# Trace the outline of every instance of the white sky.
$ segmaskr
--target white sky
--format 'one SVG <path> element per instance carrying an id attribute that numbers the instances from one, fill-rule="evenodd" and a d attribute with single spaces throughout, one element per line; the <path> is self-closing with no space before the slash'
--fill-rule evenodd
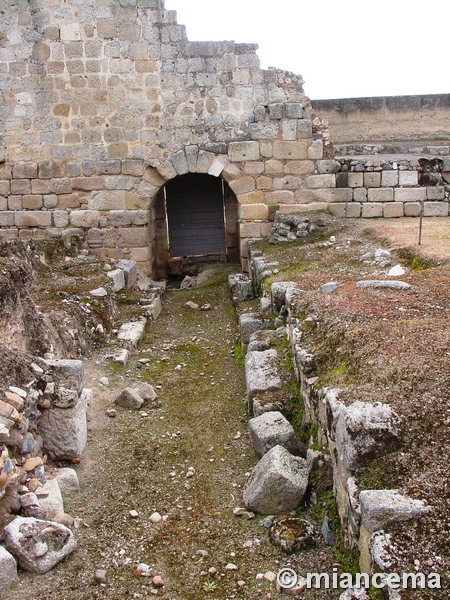
<path id="1" fill-rule="evenodd" d="M 450 68 L 449 64 L 450 40 L 448 29 L 450 22 L 450 0 L 436 0 L 425 2 L 409 0 L 307 0 L 165 0 L 165 8 L 177 11 L 178 23 L 186 26 L 188 38 L 192 41 L 217 41 L 228 40 L 259 44 L 258 55 L 263 69 L 272 66 L 303 75 L 305 93 L 312 99 L 450 93 Z"/>

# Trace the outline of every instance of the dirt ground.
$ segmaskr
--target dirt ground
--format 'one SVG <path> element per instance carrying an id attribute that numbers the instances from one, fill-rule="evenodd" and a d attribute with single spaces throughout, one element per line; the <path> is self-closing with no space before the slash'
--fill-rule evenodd
<path id="1" fill-rule="evenodd" d="M 311 552 L 287 556 L 270 544 L 260 516 L 247 520 L 233 516 L 233 508 L 240 506 L 243 485 L 256 460 L 248 435 L 243 362 L 236 359 L 237 321 L 226 283 L 228 269 L 223 270 L 208 286 L 193 290 L 169 292 L 161 316 L 149 326 L 140 352 L 122 369 L 108 359 L 109 347 L 87 351 L 85 386 L 94 389 L 94 400 L 89 412 L 89 440 L 80 463 L 76 463 L 81 489 L 65 506 L 67 513 L 81 517 L 86 525 L 76 531 L 78 549 L 45 577 L 20 572 L 20 582 L 4 600 L 42 599 L 77 600 L 161 597 L 165 600 L 248 598 L 276 598 L 275 583 L 256 576 L 291 565 L 300 575 L 312 570 L 331 573 L 335 564 L 347 571 L 351 558 L 322 544 Z M 343 389 L 343 400 L 389 401 L 404 420 L 404 435 L 401 449 L 357 474 L 363 488 L 395 487 L 434 506 L 432 514 L 420 523 L 401 525 L 396 533 L 400 545 L 393 570 L 411 569 L 414 560 L 438 571 L 447 579 L 439 596 L 416 590 L 402 599 L 448 598 L 450 508 L 448 478 L 450 455 L 449 291 L 450 225 L 449 219 L 424 219 L 421 247 L 417 246 L 419 219 L 352 221 L 330 218 L 322 238 L 304 240 L 286 247 L 263 247 L 277 256 L 281 271 L 270 280 L 297 280 L 305 292 L 299 307 L 299 316 L 317 315 L 318 327 L 305 338 L 305 345 L 318 356 L 320 382 Z M 391 250 L 391 264 L 403 263 L 411 292 L 355 290 L 354 280 L 386 276 L 386 268 L 359 262 L 360 255 L 381 247 Z M 156 386 L 162 407 L 139 412 L 118 408 L 115 419 L 105 416 L 121 389 L 138 379 Z M 139 563 L 149 564 L 151 574 L 163 577 L 165 588 L 155 589 L 149 577 L 135 576 Z M 325 473 L 318 475 L 317 484 L 323 488 L 319 509 L 327 512 L 330 490 Z M 339 283 L 338 293 L 326 297 L 316 293 L 319 285 L 333 279 Z M 131 314 L 126 293 L 116 313 L 117 326 Z M 184 307 L 186 300 L 212 305 L 210 310 L 190 310 Z M 94 579 L 96 569 L 106 569 L 107 583 L 101 587 Z M 323 598 L 325 592 L 311 590 L 297 597 L 305 600 Z M 165 518 L 153 525 L 149 517 L 156 511 Z M 319 245 L 333 234 L 336 240 L 331 246 Z M 330 590 L 326 598 L 339 598 L 340 591 Z M 107 376 L 110 385 L 102 385 L 99 378 Z M 298 514 L 312 516 L 303 506 Z M 136 519 L 129 516 L 132 509 L 139 513 Z M 250 310 L 255 303 L 237 308 Z M 138 359 L 150 359 L 144 366 Z"/>

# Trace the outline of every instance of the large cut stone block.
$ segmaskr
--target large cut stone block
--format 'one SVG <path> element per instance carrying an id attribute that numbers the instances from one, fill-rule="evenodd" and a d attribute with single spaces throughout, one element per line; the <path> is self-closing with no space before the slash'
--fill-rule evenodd
<path id="1" fill-rule="evenodd" d="M 53 408 L 43 411 L 39 424 L 40 432 L 44 442 L 44 446 L 51 457 L 56 460 L 77 458 L 81 455 L 86 445 L 87 439 L 87 428 L 86 413 L 92 397 L 92 389 L 84 389 L 78 402 L 73 408 Z"/>
<path id="2" fill-rule="evenodd" d="M 126 287 L 130 289 L 133 286 L 137 279 L 137 266 L 135 260 L 131 260 L 121 259 L 117 264 L 118 269 L 122 270 L 124 275 Z"/>
<path id="3" fill-rule="evenodd" d="M 231 142 L 229 145 L 229 159 L 231 162 L 235 162 L 255 160 L 259 160 L 259 146 L 257 141 L 247 141 L 243 142 Z"/>
<path id="4" fill-rule="evenodd" d="M 262 351 L 252 351 L 247 353 L 245 360 L 245 372 L 246 378 L 248 399 L 250 400 L 256 395 L 260 393 L 280 390 L 282 386 L 282 382 L 279 374 L 278 355 L 277 351 L 273 349 Z"/>
<path id="5" fill-rule="evenodd" d="M 365 490 L 360 492 L 359 496 L 361 509 L 362 520 L 365 527 L 372 532 L 384 528 L 391 523 L 407 521 L 413 519 L 417 519 L 429 513 L 431 508 L 425 504 L 422 500 L 412 499 L 402 495 L 396 490 Z"/>
<path id="6" fill-rule="evenodd" d="M 250 335 L 256 331 L 260 330 L 269 329 L 272 325 L 272 320 L 258 313 L 248 313 L 246 314 L 242 314 L 239 319 L 239 326 L 241 334 L 241 340 L 243 344 L 248 344 Z"/>
<path id="7" fill-rule="evenodd" d="M 246 507 L 259 514 L 278 514 L 296 509 L 302 501 L 308 487 L 309 471 L 306 460 L 292 456 L 283 446 L 276 446 L 266 453 L 253 470 L 243 492 L 243 500 Z"/>
<path id="8" fill-rule="evenodd" d="M 144 335 L 147 319 L 142 317 L 139 321 L 131 322 L 124 323 L 120 328 L 117 337 L 118 341 L 125 345 L 130 349 L 137 349 Z"/>
<path id="9" fill-rule="evenodd" d="M 299 442 L 293 428 L 286 418 L 278 411 L 270 411 L 262 414 L 254 418 L 249 420 L 249 428 L 254 449 L 258 457 L 261 457 L 274 447 L 278 445 L 282 446 L 293 455 L 300 455 L 302 452 Z"/>
<path id="10" fill-rule="evenodd" d="M 48 359 L 46 362 L 52 375 L 56 388 L 62 387 L 63 388 L 75 390 L 79 393 L 82 391 L 84 382 L 84 368 L 82 360 L 62 359 Z"/>

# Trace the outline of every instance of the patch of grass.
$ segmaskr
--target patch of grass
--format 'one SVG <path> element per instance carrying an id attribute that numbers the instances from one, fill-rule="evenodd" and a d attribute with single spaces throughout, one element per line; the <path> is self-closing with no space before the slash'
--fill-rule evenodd
<path id="1" fill-rule="evenodd" d="M 234 345 L 234 353 L 235 361 L 237 365 L 244 365 L 245 363 L 245 358 L 242 350 L 242 346 L 240 340 L 237 340 Z"/>
<path id="2" fill-rule="evenodd" d="M 125 371 L 125 366 L 120 364 L 115 361 L 112 360 L 108 362 L 108 367 L 118 375 L 124 375 Z"/>

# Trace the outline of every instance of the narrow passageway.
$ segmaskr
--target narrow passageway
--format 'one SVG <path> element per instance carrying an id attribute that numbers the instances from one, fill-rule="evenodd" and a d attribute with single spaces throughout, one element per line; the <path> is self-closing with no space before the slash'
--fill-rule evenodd
<path id="1" fill-rule="evenodd" d="M 87 526 L 77 530 L 78 549 L 46 578 L 23 573 L 18 589 L 8 597 L 12 600 L 27 597 L 35 599 L 84 600 L 95 598 L 146 598 L 155 596 L 169 600 L 275 597 L 275 583 L 261 576 L 269 571 L 275 573 L 290 560 L 270 543 L 260 517 L 250 518 L 233 516 L 233 509 L 242 505 L 242 490 L 248 474 L 257 461 L 248 434 L 243 361 L 236 361 L 234 348 L 238 335 L 236 314 L 227 287 L 228 267 L 221 265 L 211 284 L 196 289 L 169 292 L 162 313 L 156 321 L 150 323 L 139 353 L 123 368 L 105 359 L 105 349 L 88 359 L 85 366 L 86 386 L 94 389 L 94 400 L 88 416 L 90 429 L 88 445 L 77 468 L 81 489 L 65 507 L 66 512 L 81 517 Z M 113 419 L 105 414 L 122 389 L 139 379 L 156 387 L 161 407 L 154 409 L 143 406 L 140 411 L 115 407 L 118 415 Z M 100 585 L 95 579 L 95 570 L 106 570 L 106 584 Z M 155 575 L 162 579 L 164 587 L 158 588 L 152 583 Z M 143 564 L 149 567 L 145 577 L 137 568 Z M 196 303 L 199 308 L 185 308 L 187 300 Z M 110 385 L 103 386 L 99 380 L 106 375 Z M 118 310 L 117 319 L 123 319 L 124 306 Z M 327 555 L 330 568 L 333 560 Z"/>

